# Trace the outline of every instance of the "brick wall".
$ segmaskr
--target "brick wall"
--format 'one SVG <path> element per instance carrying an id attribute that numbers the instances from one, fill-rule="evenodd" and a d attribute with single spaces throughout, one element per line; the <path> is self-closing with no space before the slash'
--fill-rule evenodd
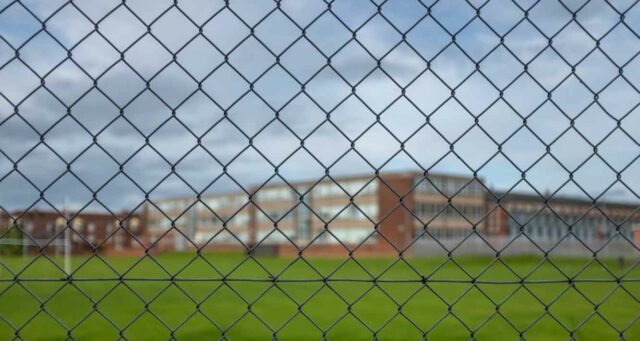
<path id="1" fill-rule="evenodd" d="M 413 174 L 394 174 L 387 176 L 383 176 L 384 183 L 380 183 L 378 191 L 379 217 L 379 225 L 378 230 L 382 236 L 377 237 L 377 249 L 371 250 L 372 254 L 399 255 L 396 249 L 403 250 L 412 241 L 413 233 L 414 220 L 409 210 L 413 208 L 413 194 L 406 195 L 413 184 Z M 402 197 L 403 206 L 400 202 Z"/>

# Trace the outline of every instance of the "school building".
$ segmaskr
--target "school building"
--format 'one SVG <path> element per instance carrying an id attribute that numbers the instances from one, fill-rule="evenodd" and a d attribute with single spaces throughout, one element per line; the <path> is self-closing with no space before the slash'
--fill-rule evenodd
<path id="1" fill-rule="evenodd" d="M 241 192 L 203 195 L 199 198 L 187 197 L 158 200 L 146 205 L 149 240 L 158 240 L 153 246 L 160 250 L 190 250 L 198 248 L 218 250 L 252 251 L 260 254 L 290 256 L 299 254 L 342 257 L 352 252 L 356 255 L 385 256 L 411 253 L 421 239 L 455 240 L 464 238 L 475 230 L 482 235 L 512 237 L 524 232 L 533 240 L 558 240 L 605 241 L 610 238 L 634 241 L 639 245 L 640 207 L 637 203 L 623 202 L 592 202 L 583 198 L 555 196 L 547 200 L 536 194 L 499 192 L 485 188 L 484 179 L 446 174 L 425 174 L 417 172 L 398 172 L 364 176 L 333 177 L 315 181 L 278 183 L 248 188 L 247 193 Z"/>
<path id="2" fill-rule="evenodd" d="M 477 179 L 443 174 L 424 174 L 416 172 L 383 173 L 379 176 L 358 176 L 327 178 L 317 181 L 273 184 L 252 188 L 245 192 L 204 195 L 199 198 L 187 197 L 154 201 L 145 207 L 145 213 L 148 217 L 148 232 L 151 240 L 158 240 L 156 246 L 163 250 L 184 250 L 203 247 L 220 250 L 244 250 L 256 247 L 254 251 L 277 255 L 295 255 L 301 252 L 306 255 L 343 256 L 350 251 L 371 256 L 395 254 L 410 247 L 416 237 L 425 234 L 425 225 L 431 235 L 441 238 L 463 236 L 474 227 L 481 230 L 486 212 L 485 198 L 486 190 Z"/>
<path id="3" fill-rule="evenodd" d="M 63 255 L 66 247 L 70 247 L 71 254 L 85 254 L 92 253 L 94 249 L 102 254 L 113 255 L 144 254 L 144 247 L 138 242 L 144 239 L 146 222 L 136 213 L 120 212 L 115 215 L 102 212 L 59 212 L 51 210 L 33 209 L 26 211 L 15 211 L 8 213 L 0 213 L 0 241 L 4 247 L 23 254 L 45 253 L 49 255 Z"/>

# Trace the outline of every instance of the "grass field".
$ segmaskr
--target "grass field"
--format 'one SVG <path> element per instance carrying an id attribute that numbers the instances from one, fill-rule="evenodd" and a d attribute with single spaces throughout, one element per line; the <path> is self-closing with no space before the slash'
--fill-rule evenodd
<path id="1" fill-rule="evenodd" d="M 245 257 L 238 254 L 211 254 L 193 260 L 195 254 L 173 254 L 156 256 L 159 263 L 175 276 L 175 281 L 151 259 L 116 257 L 107 259 L 113 270 L 96 258 L 91 259 L 76 272 L 72 283 L 43 280 L 60 278 L 65 275 L 44 258 L 39 259 L 20 274 L 19 278 L 41 280 L 12 282 L 13 275 L 5 268 L 0 273 L 0 318 L 0 340 L 14 339 L 14 326 L 23 340 L 64 340 L 68 333 L 59 323 L 73 329 L 70 337 L 81 340 L 115 340 L 120 337 L 117 326 L 124 330 L 122 336 L 130 340 L 167 340 L 173 336 L 180 340 L 215 340 L 225 336 L 232 340 L 271 339 L 275 330 L 278 339 L 296 340 L 321 339 L 325 330 L 327 339 L 345 340 L 372 339 L 374 334 L 381 339 L 422 339 L 425 332 L 430 340 L 469 339 L 473 329 L 476 339 L 519 339 L 519 330 L 525 330 L 524 338 L 532 340 L 565 340 L 571 336 L 561 323 L 580 340 L 619 339 L 619 330 L 625 329 L 624 339 L 640 340 L 640 302 L 630 295 L 640 296 L 640 282 L 631 280 L 640 278 L 640 269 L 614 261 L 602 261 L 617 276 L 627 273 L 619 286 L 603 267 L 586 259 L 553 259 L 559 270 L 547 262 L 530 273 L 541 261 L 535 258 L 506 258 L 502 260 L 518 274 L 491 258 L 456 258 L 439 268 L 443 258 L 409 258 L 406 264 L 393 259 L 359 259 L 369 274 L 354 262 L 337 259 L 309 259 L 318 272 L 300 260 L 263 257 L 258 259 L 265 269 L 251 260 L 237 267 Z M 16 272 L 32 259 L 4 257 L 2 263 Z M 572 277 L 583 268 L 573 287 L 561 271 Z M 86 261 L 86 257 L 73 258 L 74 268 Z M 518 284 L 519 276 L 528 275 L 525 287 Z M 267 271 L 279 275 L 275 287 Z M 207 262 L 224 274 L 230 273 L 225 281 Z M 380 278 L 376 286 L 372 285 L 371 275 Z M 124 273 L 128 268 L 122 283 L 115 272 Z M 471 276 L 477 278 L 476 286 L 469 283 Z M 41 303 L 37 300 L 44 301 L 44 311 L 38 313 Z M 419 273 L 428 276 L 425 285 Z M 99 313 L 92 310 L 94 300 Z M 450 280 L 462 280 L 468 283 L 457 283 Z M 324 284 L 322 277 L 331 278 Z"/>

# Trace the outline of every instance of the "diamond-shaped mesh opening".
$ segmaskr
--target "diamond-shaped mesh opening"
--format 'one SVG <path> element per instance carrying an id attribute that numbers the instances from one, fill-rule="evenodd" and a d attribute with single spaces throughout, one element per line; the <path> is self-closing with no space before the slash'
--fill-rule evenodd
<path id="1" fill-rule="evenodd" d="M 515 1 L 395 1 L 105 1 L 43 2 L 25 0 L 0 2 L 0 339 L 131 339 L 639 339 L 640 301 L 640 120 L 639 7 L 634 1 Z"/>

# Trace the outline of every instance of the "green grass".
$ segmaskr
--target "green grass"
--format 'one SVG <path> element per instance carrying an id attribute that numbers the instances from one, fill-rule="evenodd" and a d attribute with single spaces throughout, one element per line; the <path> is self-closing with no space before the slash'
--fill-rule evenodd
<path id="1" fill-rule="evenodd" d="M 506 258 L 502 260 L 522 276 L 529 274 L 526 287 L 516 283 L 520 279 L 499 262 L 483 272 L 495 259 L 484 257 L 454 258 L 468 273 L 450 261 L 440 268 L 443 258 L 411 258 L 406 260 L 418 273 L 405 264 L 394 259 L 359 259 L 370 275 L 352 260 L 341 267 L 342 259 L 309 259 L 319 274 L 301 260 L 261 257 L 260 263 L 280 280 L 274 287 L 269 274 L 251 259 L 229 274 L 226 281 L 201 258 L 191 262 L 195 254 L 170 254 L 156 256 L 159 263 L 177 278 L 173 284 L 165 279 L 171 277 L 148 257 L 126 272 L 122 283 L 116 274 L 97 258 L 92 258 L 76 272 L 72 283 L 57 281 L 30 281 L 12 282 L 13 274 L 4 268 L 0 273 L 0 317 L 20 329 L 19 334 L 24 340 L 64 340 L 67 332 L 59 323 L 73 329 L 71 337 L 81 340 L 116 340 L 119 336 L 116 325 L 124 329 L 123 336 L 130 340 L 167 340 L 172 336 L 168 328 L 175 329 L 175 338 L 182 340 L 218 339 L 223 336 L 220 329 L 226 329 L 225 336 L 232 340 L 270 339 L 275 329 L 279 339 L 292 340 L 322 339 L 324 329 L 328 338 L 338 340 L 371 340 L 375 330 L 379 339 L 421 339 L 428 329 L 428 339 L 443 340 L 469 339 L 472 329 L 477 340 L 518 339 L 518 330 L 526 330 L 523 337 L 533 340 L 566 340 L 571 336 L 560 323 L 575 331 L 574 337 L 581 340 L 618 339 L 618 332 L 601 317 L 619 329 L 626 329 L 624 339 L 640 340 L 640 323 L 633 323 L 640 313 L 640 303 L 630 295 L 640 296 L 640 282 L 624 281 L 619 287 L 603 267 L 586 259 L 552 259 L 559 269 L 572 277 L 585 266 L 573 287 L 567 282 L 553 282 L 567 279 L 552 264 L 545 263 L 532 273 L 540 258 Z M 20 279 L 57 279 L 65 276 L 47 260 L 41 257 L 19 275 Z M 240 254 L 212 254 L 202 256 L 221 272 L 227 274 L 245 258 Z M 627 272 L 626 280 L 640 278 L 640 269 L 632 268 L 630 259 L 623 267 L 615 261 L 602 261 L 617 276 Z M 123 273 L 137 262 L 137 258 L 113 257 L 107 260 L 116 272 Z M 17 272 L 33 259 L 3 257 L 1 263 Z M 14 328 L 0 320 L 0 340 L 14 339 Z M 73 258 L 74 269 L 88 258 Z M 381 279 L 376 286 L 372 286 L 370 274 Z M 609 279 L 601 282 L 579 282 L 586 279 Z M 477 277 L 478 285 L 469 284 L 470 276 Z M 430 275 L 425 286 L 419 274 Z M 330 275 L 332 280 L 325 284 L 321 278 Z M 95 301 L 99 312 L 93 311 L 91 299 Z M 462 279 L 468 283 L 446 282 Z M 500 303 L 498 316 L 494 302 Z M 45 302 L 41 313 L 39 300 Z M 597 313 L 590 300 L 598 305 Z M 449 314 L 446 301 L 452 306 Z M 62 266 L 62 259 L 54 260 Z M 401 304 L 400 315 L 397 302 Z"/>

